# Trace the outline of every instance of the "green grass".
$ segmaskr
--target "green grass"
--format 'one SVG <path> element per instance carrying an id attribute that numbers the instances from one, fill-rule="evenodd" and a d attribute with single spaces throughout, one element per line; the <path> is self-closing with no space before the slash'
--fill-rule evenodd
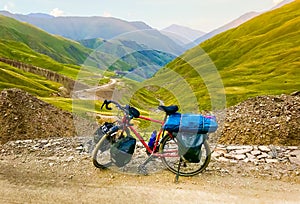
<path id="1" fill-rule="evenodd" d="M 59 62 L 64 63 L 79 64 L 83 63 L 86 58 L 92 50 L 85 47 L 81 45 L 77 42 L 73 41 L 57 36 L 51 35 L 42 30 L 35 27 L 27 23 L 23 23 L 8 17 L 2 16 L 0 14 L 0 35 L 1 39 L 10 40 L 24 43 L 25 44 L 35 51 L 46 55 Z"/>
<path id="2" fill-rule="evenodd" d="M 72 64 L 63 64 L 56 61 L 46 55 L 36 52 L 29 47 L 23 43 L 15 41 L 9 40 L 4 40 L 0 39 L 0 57 L 11 59 L 27 64 L 36 66 L 53 71 L 71 78 L 76 80 L 79 74 L 85 78 L 92 77 L 100 74 L 99 69 L 95 68 L 84 68 L 84 67 Z"/>
<path id="3" fill-rule="evenodd" d="M 19 69 L 0 62 L 0 90 L 8 88 L 19 88 L 38 96 L 48 96 L 53 93 L 57 93 L 60 86 L 62 86 L 61 84 L 48 80 L 44 77 L 27 72 L 23 71 Z"/>
<path id="4" fill-rule="evenodd" d="M 299 67 L 300 63 L 300 0 L 294 2 L 276 10 L 271 11 L 261 15 L 251 20 L 236 28 L 220 34 L 206 41 L 185 53 L 162 69 L 151 79 L 146 82 L 151 84 L 155 82 L 165 89 L 172 91 L 177 94 L 171 94 L 161 89 L 157 91 L 162 100 L 169 101 L 169 104 L 180 99 L 182 100 L 181 104 L 191 104 L 193 94 L 187 94 L 188 89 L 183 87 L 186 82 L 197 99 L 198 103 L 200 109 L 211 109 L 211 101 L 214 96 L 216 102 L 219 96 L 222 101 L 222 88 L 217 82 L 217 75 L 212 71 L 216 68 L 221 77 L 226 96 L 226 105 L 231 106 L 249 98 L 259 95 L 287 94 L 300 89 L 300 71 Z M 213 63 L 209 63 L 210 59 Z"/>
<path id="5" fill-rule="evenodd" d="M 111 115 L 115 113 L 113 112 L 105 109 L 101 110 L 100 108 L 103 102 L 98 100 L 85 100 L 68 98 L 58 97 L 40 97 L 38 98 L 61 109 L 84 117 L 91 116 L 90 114 L 94 114 L 94 113 L 106 115 Z"/>

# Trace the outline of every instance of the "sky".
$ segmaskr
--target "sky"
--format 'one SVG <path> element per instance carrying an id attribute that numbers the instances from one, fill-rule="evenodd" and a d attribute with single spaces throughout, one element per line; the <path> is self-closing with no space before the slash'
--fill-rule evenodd
<path id="1" fill-rule="evenodd" d="M 170 25 L 175 24 L 180 25 L 207 32 L 224 25 L 229 22 L 248 12 L 253 11 L 263 12 L 269 9 L 283 0 L 0 0 L 0 10 L 5 10 L 14 13 L 24 14 L 35 13 L 44 13 L 56 16 L 97 16 L 114 17 L 129 21 L 142 21 L 154 28 L 158 29 L 162 29 Z"/>

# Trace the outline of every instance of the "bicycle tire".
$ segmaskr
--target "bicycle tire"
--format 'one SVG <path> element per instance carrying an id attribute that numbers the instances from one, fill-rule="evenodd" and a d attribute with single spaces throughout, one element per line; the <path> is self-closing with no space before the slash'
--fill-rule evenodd
<path id="1" fill-rule="evenodd" d="M 198 163 L 191 163 L 184 161 L 183 160 L 179 171 L 179 175 L 188 177 L 189 176 L 194 176 L 204 171 L 208 165 L 210 161 L 211 157 L 211 151 L 207 141 L 206 142 L 206 139 L 201 147 L 202 154 L 201 155 L 200 162 Z M 162 155 L 163 154 L 171 151 L 169 149 L 172 151 L 178 151 L 178 147 L 177 143 L 176 138 L 171 138 L 170 135 L 165 135 L 162 140 L 160 144 L 160 148 L 159 151 Z M 163 163 L 167 168 L 170 171 L 176 174 L 177 174 L 178 169 L 178 165 L 180 161 L 180 157 L 177 152 L 177 157 L 172 157 L 162 156 L 161 159 Z"/>
<path id="2" fill-rule="evenodd" d="M 104 135 L 98 142 L 95 146 L 92 153 L 92 158 L 94 166 L 101 169 L 106 169 L 112 163 L 111 160 L 110 152 L 111 142 L 110 143 L 107 139 L 108 135 Z"/>

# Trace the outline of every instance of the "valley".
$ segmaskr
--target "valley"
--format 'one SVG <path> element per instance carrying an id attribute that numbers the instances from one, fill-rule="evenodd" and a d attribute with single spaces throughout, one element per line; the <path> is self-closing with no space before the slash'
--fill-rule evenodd
<path id="1" fill-rule="evenodd" d="M 287 0 L 265 12 L 250 12 L 223 26 L 207 33 L 177 25 L 158 30 L 141 21 L 128 21 L 112 17 L 84 17 L 68 16 L 56 17 L 45 14 L 14 14 L 7 11 L 0 11 L 0 198 L 0 203 L 89 203 L 93 202 L 126 203 L 199 203 L 298 203 L 300 184 L 300 37 L 300 0 Z M 174 182 L 175 175 L 166 170 L 158 158 L 149 163 L 148 169 L 150 174 L 146 176 L 137 173 L 137 166 L 148 157 L 140 142 L 135 147 L 134 159 L 125 167 L 100 170 L 93 166 L 90 150 L 95 130 L 104 122 L 114 120 L 118 110 L 99 109 L 106 98 L 136 107 L 143 115 L 162 120 L 164 114 L 156 108 L 161 104 L 179 106 L 179 112 L 215 115 L 219 125 L 218 131 L 209 135 L 209 143 L 212 150 L 212 159 L 205 172 L 193 177 L 180 177 L 178 184 Z M 147 139 L 155 127 L 135 118 L 132 122 Z"/>

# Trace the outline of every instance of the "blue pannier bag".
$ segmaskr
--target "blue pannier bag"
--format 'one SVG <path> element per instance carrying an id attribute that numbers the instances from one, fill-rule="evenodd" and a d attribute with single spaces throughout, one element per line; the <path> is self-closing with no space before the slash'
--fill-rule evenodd
<path id="1" fill-rule="evenodd" d="M 204 134 L 214 132 L 217 130 L 218 126 L 215 116 L 208 116 L 196 114 L 185 114 L 176 113 L 169 115 L 165 123 L 163 128 L 168 131 L 171 132 L 188 132 L 200 134 Z"/>

